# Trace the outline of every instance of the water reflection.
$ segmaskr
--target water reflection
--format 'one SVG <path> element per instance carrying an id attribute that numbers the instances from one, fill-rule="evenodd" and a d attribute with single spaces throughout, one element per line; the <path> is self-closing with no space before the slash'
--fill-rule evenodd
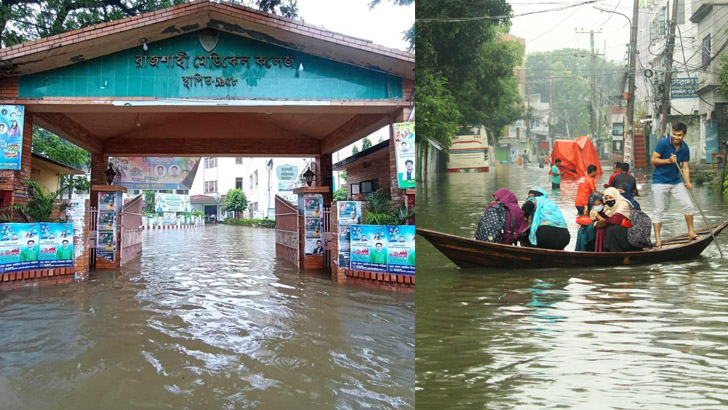
<path id="1" fill-rule="evenodd" d="M 725 313 L 728 302 L 728 266 L 712 245 L 695 261 L 644 266 L 530 270 L 459 269 L 422 239 L 418 238 L 418 260 L 416 383 L 418 408 L 491 408 L 495 409 L 572 407 L 579 408 L 716 408 L 728 405 L 728 384 L 723 376 L 728 365 L 728 317 Z M 492 191 L 506 186 L 521 197 L 533 185 L 549 186 L 538 168 L 523 170 L 499 165 L 498 172 L 488 175 L 452 175 L 417 192 L 421 227 L 469 236 Z M 696 195 L 713 223 L 727 218 L 725 205 L 704 188 L 696 188 Z M 563 181 L 561 192 L 551 196 L 566 215 L 573 238 L 575 231 L 573 201 L 575 193 Z M 664 230 L 669 237 L 687 231 L 679 207 L 674 203 Z M 649 214 L 652 208 L 649 184 L 638 200 Z M 718 240 L 725 250 L 728 244 L 724 237 Z M 703 225 L 696 214 L 696 227 Z"/>
<path id="2" fill-rule="evenodd" d="M 302 276 L 288 264 L 274 258 L 274 233 L 266 229 L 218 226 L 192 231 L 154 231 L 145 233 L 144 257 L 120 270 L 99 275 L 89 283 L 0 294 L 0 372 L 9 391 L 16 395 L 23 408 L 78 408 L 92 402 L 96 408 L 164 407 L 181 408 L 275 408 L 296 406 L 302 408 L 414 407 L 414 296 L 334 284 L 324 277 Z"/>

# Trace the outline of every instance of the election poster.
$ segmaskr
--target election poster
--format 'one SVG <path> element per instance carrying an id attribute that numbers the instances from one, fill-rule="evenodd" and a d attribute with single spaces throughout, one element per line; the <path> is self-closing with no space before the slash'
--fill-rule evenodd
<path id="1" fill-rule="evenodd" d="M 338 265 L 343 268 L 350 268 L 350 225 L 356 225 L 361 223 L 361 201 L 338 201 L 336 205 L 338 228 L 338 242 L 339 252 L 337 260 Z"/>
<path id="2" fill-rule="evenodd" d="M 389 273 L 415 275 L 415 225 L 403 225 L 401 226 L 388 226 L 388 236 L 387 259 Z"/>
<path id="3" fill-rule="evenodd" d="M 396 164 L 398 179 L 398 185 L 400 189 L 404 189 L 415 188 L 415 160 L 416 156 L 415 137 L 415 122 L 407 122 L 403 123 L 393 123 Z"/>
<path id="4" fill-rule="evenodd" d="M 0 225 L 0 273 L 21 271 L 37 269 L 39 257 L 39 232 L 40 226 L 36 223 L 5 223 Z"/>
<path id="5" fill-rule="evenodd" d="M 278 178 L 278 191 L 291 191 L 297 187 L 298 175 L 298 167 L 295 165 L 284 164 L 276 167 L 276 174 Z"/>
<path id="6" fill-rule="evenodd" d="M 351 269 L 375 272 L 387 272 L 387 237 L 386 226 L 374 225 L 351 225 L 350 256 Z"/>
<path id="7" fill-rule="evenodd" d="M 40 223 L 40 239 L 39 244 L 40 248 L 39 259 L 39 268 L 74 267 L 73 232 L 73 223 Z"/>
<path id="8" fill-rule="evenodd" d="M 116 173 L 114 184 L 123 186 L 129 189 L 154 190 L 179 189 L 183 190 L 191 188 L 200 162 L 200 157 L 112 157 L 111 162 Z"/>
<path id="9" fill-rule="evenodd" d="M 21 166 L 23 137 L 24 115 L 24 106 L 16 105 L 0 105 L 0 170 L 20 170 Z"/>
<path id="10" fill-rule="evenodd" d="M 155 193 L 155 209 L 157 213 L 168 212 L 191 212 L 190 199 L 190 195 L 184 195 L 164 193 Z"/>
<path id="11" fill-rule="evenodd" d="M 108 260 L 110 262 L 115 262 L 117 229 L 117 216 L 120 211 L 123 197 L 121 192 L 99 192 L 98 206 L 97 247 L 97 253 L 98 257 Z"/>
<path id="12" fill-rule="evenodd" d="M 323 221 L 322 217 L 323 211 L 323 196 L 320 194 L 305 194 L 303 197 L 303 205 L 305 221 L 305 234 L 306 242 L 304 251 L 306 255 L 323 253 L 324 246 L 323 229 Z"/>

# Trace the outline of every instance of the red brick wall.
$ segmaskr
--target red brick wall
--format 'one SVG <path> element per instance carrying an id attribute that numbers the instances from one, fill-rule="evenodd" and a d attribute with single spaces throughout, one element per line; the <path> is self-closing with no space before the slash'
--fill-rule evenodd
<path id="1" fill-rule="evenodd" d="M 388 164 L 393 153 L 389 153 L 384 156 L 384 159 L 374 160 L 370 161 L 362 160 L 347 169 L 347 192 L 351 198 L 351 184 L 357 183 L 368 180 L 377 179 L 379 183 L 379 188 L 390 190 L 393 178 L 396 180 L 396 173 L 392 174 L 394 177 L 390 177 L 390 170 Z"/>
<path id="2" fill-rule="evenodd" d="M 0 79 L 0 99 L 9 98 L 13 99 L 18 97 L 19 78 L 17 77 L 8 78 Z"/>

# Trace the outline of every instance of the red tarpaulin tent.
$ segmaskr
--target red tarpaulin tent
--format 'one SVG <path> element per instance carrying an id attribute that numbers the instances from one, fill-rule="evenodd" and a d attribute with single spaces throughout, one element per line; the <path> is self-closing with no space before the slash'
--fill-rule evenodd
<path id="1" fill-rule="evenodd" d="M 573 140 L 556 140 L 552 151 L 551 160 L 553 165 L 556 159 L 561 159 L 561 169 L 564 176 L 585 176 L 588 165 L 595 165 L 597 168 L 597 173 L 602 175 L 602 170 L 596 149 L 590 140 L 586 135 Z"/>

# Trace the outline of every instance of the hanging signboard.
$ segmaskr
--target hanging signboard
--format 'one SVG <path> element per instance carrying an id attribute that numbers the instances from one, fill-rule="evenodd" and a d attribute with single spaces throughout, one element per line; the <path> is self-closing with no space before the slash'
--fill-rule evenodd
<path id="1" fill-rule="evenodd" d="M 687 98 L 697 98 L 698 80 L 696 77 L 689 78 L 681 78 L 671 79 L 670 84 L 670 99 Z"/>
<path id="2" fill-rule="evenodd" d="M 24 113 L 24 106 L 16 105 L 0 105 L 0 170 L 20 170 L 21 166 L 23 137 Z"/>
<path id="3" fill-rule="evenodd" d="M 338 242 L 339 252 L 337 260 L 338 265 L 342 268 L 350 268 L 350 239 L 351 225 L 356 225 L 361 223 L 361 201 L 338 201 L 337 206 L 338 236 Z"/>
<path id="4" fill-rule="evenodd" d="M 398 179 L 398 187 L 401 189 L 415 188 L 415 162 L 416 158 L 415 139 L 415 122 L 407 122 L 405 123 L 393 123 L 397 173 Z"/>
<path id="5" fill-rule="evenodd" d="M 387 269 L 389 273 L 415 275 L 415 225 L 403 225 L 401 226 L 388 226 Z"/>
<path id="6" fill-rule="evenodd" d="M 174 189 L 187 190 L 191 188 L 200 162 L 200 157 L 113 157 L 111 161 L 116 172 L 114 184 L 123 186 L 128 189 L 141 190 L 161 190 Z"/>
<path id="7" fill-rule="evenodd" d="M 278 178 L 278 191 L 291 191 L 297 187 L 298 171 L 298 167 L 295 165 L 291 165 L 287 164 L 285 165 L 281 165 L 276 167 L 276 174 Z"/>
<path id="8" fill-rule="evenodd" d="M 191 209 L 189 195 L 183 195 L 163 193 L 155 193 L 155 212 L 189 212 Z"/>

